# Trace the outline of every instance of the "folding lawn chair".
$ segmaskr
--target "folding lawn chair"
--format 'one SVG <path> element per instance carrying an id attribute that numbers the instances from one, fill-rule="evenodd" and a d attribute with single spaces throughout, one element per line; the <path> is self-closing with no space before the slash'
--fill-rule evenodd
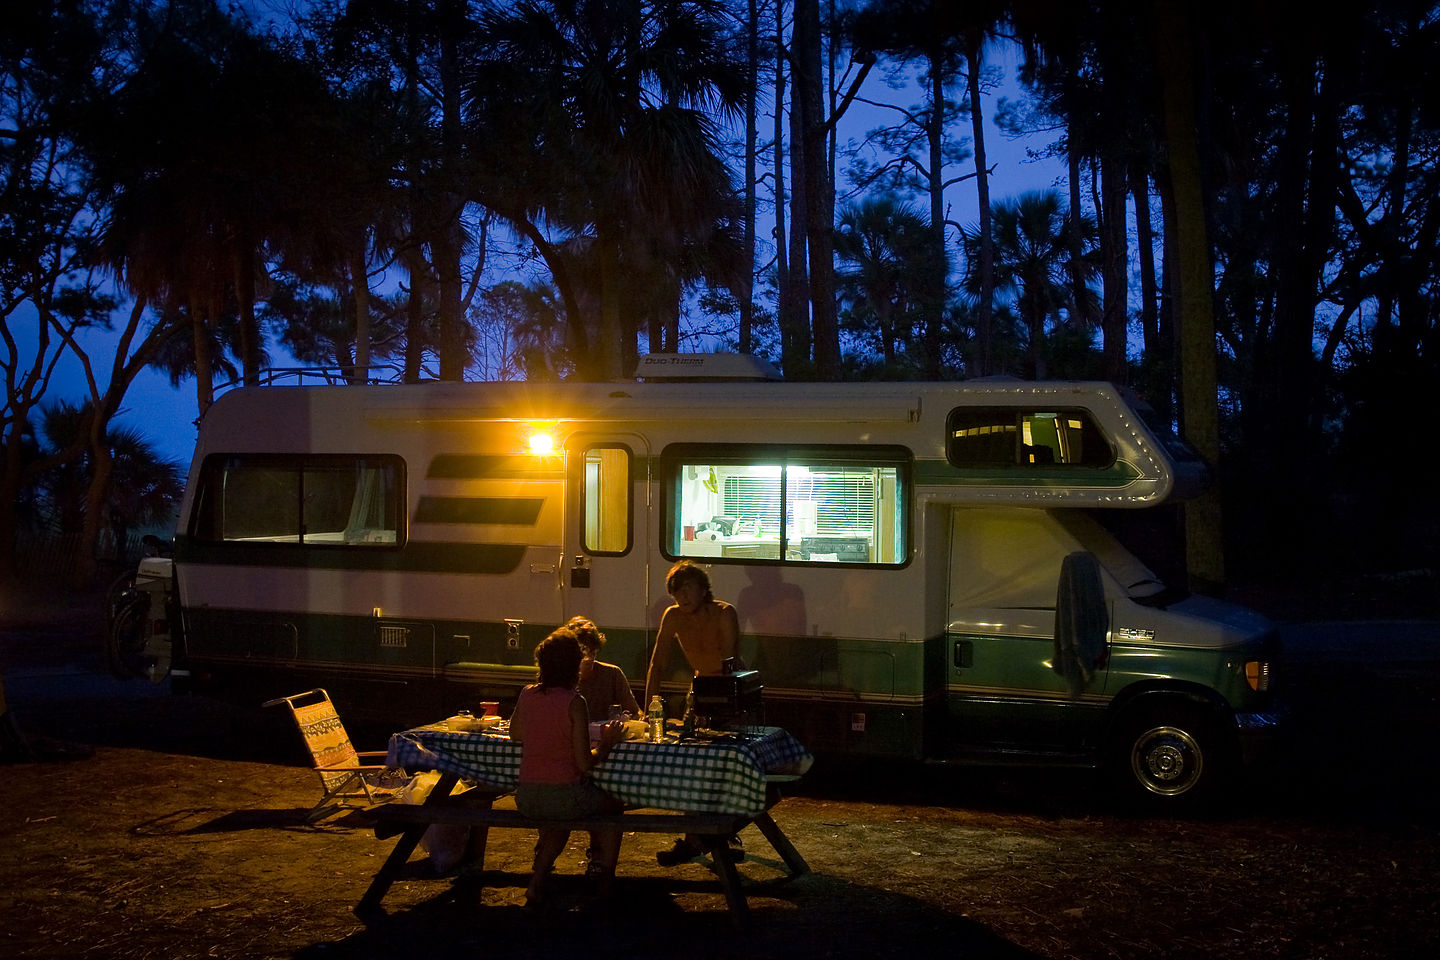
<path id="1" fill-rule="evenodd" d="M 306 815 L 306 822 L 313 822 L 344 804 L 343 800 L 364 797 L 369 805 L 388 802 L 407 778 L 403 774 L 372 761 L 386 756 L 384 751 L 356 752 L 326 690 L 317 688 L 306 692 L 269 701 L 262 706 L 286 704 L 313 759 L 313 768 L 320 779 L 325 795 Z"/>

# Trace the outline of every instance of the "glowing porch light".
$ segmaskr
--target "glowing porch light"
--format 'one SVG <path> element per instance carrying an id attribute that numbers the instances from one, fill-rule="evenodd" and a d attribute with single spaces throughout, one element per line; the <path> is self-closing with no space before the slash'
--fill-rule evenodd
<path id="1" fill-rule="evenodd" d="M 529 450 L 532 455 L 543 456 L 553 455 L 555 451 L 555 440 L 552 434 L 543 430 L 539 430 L 530 435 L 528 443 Z"/>

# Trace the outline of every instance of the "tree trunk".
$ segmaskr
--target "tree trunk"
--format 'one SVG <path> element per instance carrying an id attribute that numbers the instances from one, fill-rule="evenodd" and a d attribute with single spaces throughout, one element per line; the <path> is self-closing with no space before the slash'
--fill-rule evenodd
<path id="1" fill-rule="evenodd" d="M 791 86 L 790 138 L 791 205 L 789 272 L 790 282 L 789 313 L 783 321 L 790 328 L 790 354 L 786 359 L 785 375 L 795 379 L 810 379 L 814 369 L 811 353 L 813 340 L 810 321 L 810 287 L 808 246 L 811 206 L 808 196 L 810 186 L 806 172 L 806 157 L 809 147 L 802 104 L 801 73 L 798 62 L 800 37 L 798 33 L 792 41 L 791 56 L 792 79 Z"/>
<path id="2" fill-rule="evenodd" d="M 424 326 L 425 304 L 425 290 L 428 285 L 427 266 L 414 238 L 401 256 L 409 272 L 410 287 L 406 310 L 406 337 L 404 371 L 404 383 L 419 383 L 421 376 L 426 338 Z"/>
<path id="3" fill-rule="evenodd" d="M 1072 134 L 1071 145 L 1066 154 L 1069 203 L 1069 212 L 1067 230 L 1067 241 L 1069 252 L 1068 270 L 1071 284 L 1071 318 L 1073 326 L 1080 330 L 1090 326 L 1086 311 L 1088 299 L 1085 286 L 1083 263 L 1084 254 L 1081 221 L 1083 208 L 1081 186 L 1081 158 L 1073 143 L 1074 139 Z"/>
<path id="4" fill-rule="evenodd" d="M 970 38 L 967 48 L 968 78 L 977 191 L 979 243 L 979 275 L 976 329 L 978 361 L 971 373 L 975 376 L 988 376 L 993 372 L 994 332 L 993 306 L 995 281 L 994 246 L 991 223 L 991 212 L 979 75 L 982 67 L 982 36 L 976 35 Z"/>
<path id="5" fill-rule="evenodd" d="M 455 187 L 460 178 L 460 158 L 463 140 L 460 109 L 462 95 L 455 35 L 452 30 L 445 29 L 441 31 L 439 70 L 441 111 L 441 187 L 439 193 L 443 218 L 438 226 L 432 247 L 437 280 L 440 366 L 439 378 L 446 381 L 462 381 L 468 360 L 464 327 L 466 320 L 462 306 L 461 259 L 464 233 L 460 221 L 465 203 Z M 448 23 L 457 23 L 461 18 L 457 12 L 458 0 L 447 0 L 444 11 Z"/>
<path id="6" fill-rule="evenodd" d="M 1147 175 L 1139 170 L 1132 170 L 1129 184 L 1134 204 L 1137 242 L 1137 254 L 1141 288 L 1140 318 L 1144 353 L 1149 356 L 1152 349 L 1158 348 L 1158 320 L 1157 313 L 1158 293 L 1154 260 L 1154 232 L 1151 218 L 1150 201 Z"/>
<path id="7" fill-rule="evenodd" d="M 1281 143 L 1276 208 L 1278 226 L 1294 241 L 1281 247 L 1288 253 L 1272 265 L 1276 283 L 1273 365 L 1271 400 L 1256 433 L 1247 437 L 1250 449 L 1264 448 L 1263 462 L 1257 457 L 1252 463 L 1268 472 L 1268 492 L 1279 535 L 1303 549 L 1303 538 L 1314 533 L 1313 516 L 1325 492 L 1315 465 L 1321 445 L 1318 369 L 1315 360 L 1315 313 L 1326 259 L 1330 252 L 1337 193 L 1338 136 L 1334 104 L 1328 101 L 1333 82 L 1318 50 L 1308 41 L 1309 32 L 1301 29 L 1293 41 L 1282 45 L 1280 86 L 1289 110 Z"/>
<path id="8" fill-rule="evenodd" d="M 933 247 L 933 270 L 926 283 L 923 339 L 924 347 L 923 376 L 930 381 L 940 380 L 941 375 L 941 335 L 944 319 L 946 268 L 948 261 L 945 245 L 944 168 L 943 146 L 944 126 L 944 64 L 940 58 L 932 57 L 929 66 L 930 91 L 929 89 L 930 111 L 926 126 L 928 151 L 930 220 L 930 242 Z"/>
<path id="9" fill-rule="evenodd" d="M 92 408 L 89 430 L 88 451 L 91 458 L 91 472 L 86 492 L 82 532 L 74 576 L 77 587 L 84 587 L 94 582 L 97 569 L 96 559 L 100 530 L 109 518 L 102 516 L 113 472 L 113 460 L 107 442 L 108 419 Z"/>
<path id="10" fill-rule="evenodd" d="M 1102 320 L 1103 344 L 1103 376 L 1112 382 L 1124 384 L 1128 381 L 1127 361 L 1128 319 L 1128 224 L 1126 218 L 1126 200 L 1128 189 L 1126 165 L 1117 154 L 1111 153 L 1101 160 L 1102 228 L 1102 270 L 1103 302 Z"/>
<path id="11" fill-rule="evenodd" d="M 662 324 L 662 337 L 668 351 L 677 353 L 680 348 L 680 303 L 683 291 L 677 277 L 671 272 L 666 279 L 667 295 L 663 300 L 664 312 L 660 319 Z"/>
<path id="12" fill-rule="evenodd" d="M 200 306 L 200 298 L 192 297 L 190 301 L 190 309 L 195 357 L 196 392 L 198 416 L 203 418 L 214 399 L 212 344 L 210 334 L 210 323 L 208 311 Z"/>
<path id="13" fill-rule="evenodd" d="M 773 156 L 776 262 L 777 316 L 780 337 L 781 367 L 788 376 L 796 376 L 800 368 L 795 332 L 795 316 L 793 279 L 789 266 L 786 223 L 785 124 L 786 59 L 784 37 L 783 1 L 776 0 L 776 41 L 773 140 Z"/>
<path id="14" fill-rule="evenodd" d="M 237 247 L 235 265 L 235 282 L 239 316 L 239 330 L 243 380 L 248 387 L 259 384 L 260 331 L 255 312 L 256 269 L 254 248 L 241 242 Z"/>
<path id="15" fill-rule="evenodd" d="M 1171 412 L 1168 374 L 1169 368 L 1169 345 L 1162 345 L 1159 322 L 1159 293 L 1155 263 L 1155 239 L 1151 216 L 1148 175 L 1139 170 L 1132 170 L 1131 188 L 1135 211 L 1139 269 L 1141 286 L 1140 320 L 1141 324 L 1144 379 L 1140 387 L 1147 400 L 1167 422 Z"/>
<path id="16" fill-rule="evenodd" d="M 839 345 L 833 262 L 834 191 L 829 178 L 825 152 L 827 129 L 824 117 L 820 50 L 821 42 L 818 0 L 796 0 L 794 33 L 795 55 L 795 101 L 798 106 L 803 140 L 802 168 L 804 185 L 814 362 L 817 379 L 834 381 L 839 375 Z"/>
<path id="17" fill-rule="evenodd" d="M 454 195 L 446 195 L 445 201 L 449 207 L 431 243 L 436 278 L 437 314 L 439 329 L 439 379 L 447 381 L 462 381 L 467 360 L 463 328 L 464 320 L 461 304 L 461 278 L 460 263 L 461 229 L 459 221 L 460 198 Z"/>
<path id="18" fill-rule="evenodd" d="M 16 504 L 19 500 L 22 480 L 21 467 L 21 424 L 18 420 L 4 434 L 3 456 L 0 456 L 0 496 L 5 504 Z M 16 512 L 13 508 L 0 510 L 0 583 L 9 583 L 16 572 L 16 558 L 15 553 L 18 528 Z"/>
<path id="19" fill-rule="evenodd" d="M 349 379 L 353 383 L 364 383 L 368 381 L 371 358 L 370 301 L 368 283 L 368 266 L 366 254 L 367 244 L 362 240 L 352 251 L 349 265 L 355 311 L 355 348 L 354 352 L 355 364 Z"/>
<path id="20" fill-rule="evenodd" d="M 1162 229 L 1161 244 L 1161 267 L 1159 285 L 1161 299 L 1157 322 L 1160 352 L 1156 356 L 1163 365 L 1163 411 L 1167 423 L 1174 422 L 1178 415 L 1180 392 L 1178 377 L 1179 363 L 1179 337 L 1178 256 L 1175 232 L 1170 229 Z M 1168 173 L 1165 177 L 1156 176 L 1155 188 L 1160 200 L 1162 225 L 1176 223 L 1174 193 Z"/>
<path id="21" fill-rule="evenodd" d="M 754 320 L 754 267 L 756 256 L 756 194 L 758 134 L 757 127 L 757 109 L 759 74 L 759 16 L 757 0 L 748 0 L 746 32 L 747 87 L 745 109 L 745 205 L 743 246 L 747 267 L 736 292 L 739 314 L 739 327 L 737 341 L 738 353 L 745 354 L 753 353 L 752 332 Z"/>
<path id="22" fill-rule="evenodd" d="M 17 379 L 6 378 L 7 398 L 0 410 L 0 437 L 4 438 L 0 451 L 0 503 L 8 505 L 0 510 L 0 583 L 7 583 L 16 570 L 16 541 L 18 530 L 16 511 L 10 506 L 19 503 L 21 487 L 25 479 L 23 470 L 24 428 L 32 412 L 43 396 L 45 377 L 43 370 L 49 365 L 50 349 L 50 324 L 44 312 L 36 318 L 34 358 L 31 370 L 22 373 L 19 368 L 19 355 L 14 347 L 8 319 L 3 326 L 3 338 L 9 355 L 14 356 Z"/>
<path id="23" fill-rule="evenodd" d="M 1156 65 L 1162 81 L 1165 129 L 1176 218 L 1166 233 L 1175 232 L 1178 263 L 1177 291 L 1181 361 L 1182 432 L 1213 472 L 1219 461 L 1219 428 L 1217 398 L 1217 367 L 1212 303 L 1214 275 L 1210 260 L 1196 129 L 1194 67 L 1191 47 L 1194 25 L 1177 0 L 1164 0 L 1153 7 Z M 1185 506 L 1187 568 L 1193 589 L 1206 593 L 1219 593 L 1225 581 L 1221 503 L 1215 486 Z"/>
<path id="24" fill-rule="evenodd" d="M 1026 284 L 1026 291 L 1022 298 L 1022 305 L 1029 333 L 1030 379 L 1045 380 L 1048 373 L 1047 355 L 1047 344 L 1045 334 L 1046 307 L 1038 292 L 1041 284 L 1032 282 Z"/>
<path id="25" fill-rule="evenodd" d="M 613 380 L 620 378 L 622 361 L 622 333 L 621 294 L 623 287 L 618 250 L 614 242 L 602 234 L 597 238 L 596 247 L 600 269 L 600 325 L 595 352 L 595 372 L 599 380 Z"/>

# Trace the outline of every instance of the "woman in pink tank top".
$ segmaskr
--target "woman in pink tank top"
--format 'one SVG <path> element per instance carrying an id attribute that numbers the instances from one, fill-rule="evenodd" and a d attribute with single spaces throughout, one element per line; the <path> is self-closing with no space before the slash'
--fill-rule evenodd
<path id="1" fill-rule="evenodd" d="M 623 725 L 617 722 L 606 723 L 596 748 L 590 746 L 588 713 L 584 699 L 577 691 L 582 650 L 574 630 L 560 627 L 539 644 L 534 652 L 540 680 L 522 689 L 510 722 L 510 739 L 523 744 L 515 805 L 523 815 L 539 819 L 569 819 L 620 812 L 624 805 L 595 786 L 588 776 L 623 736 Z M 526 894 L 527 905 L 539 902 L 555 861 L 569 839 L 568 829 L 540 829 L 535 851 L 533 873 Z M 586 873 L 596 881 L 600 893 L 607 893 L 612 882 L 622 834 L 618 829 L 592 832 L 591 848 L 594 854 Z"/>

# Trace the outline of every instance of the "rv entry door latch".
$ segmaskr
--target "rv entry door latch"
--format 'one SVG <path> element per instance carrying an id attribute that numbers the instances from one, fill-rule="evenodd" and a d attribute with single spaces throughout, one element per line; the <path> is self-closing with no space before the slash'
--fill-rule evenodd
<path id="1" fill-rule="evenodd" d="M 957 640 L 954 645 L 954 668 L 967 669 L 973 667 L 973 660 L 974 646 L 971 640 Z"/>
<path id="2" fill-rule="evenodd" d="M 574 559 L 570 577 L 570 584 L 571 588 L 588 589 L 591 584 L 591 569 L 589 565 L 589 557 L 577 555 Z"/>
<path id="3" fill-rule="evenodd" d="M 506 630 L 506 641 L 507 649 L 512 650 L 518 650 L 520 647 L 520 631 L 524 620 L 505 618 Z"/>

